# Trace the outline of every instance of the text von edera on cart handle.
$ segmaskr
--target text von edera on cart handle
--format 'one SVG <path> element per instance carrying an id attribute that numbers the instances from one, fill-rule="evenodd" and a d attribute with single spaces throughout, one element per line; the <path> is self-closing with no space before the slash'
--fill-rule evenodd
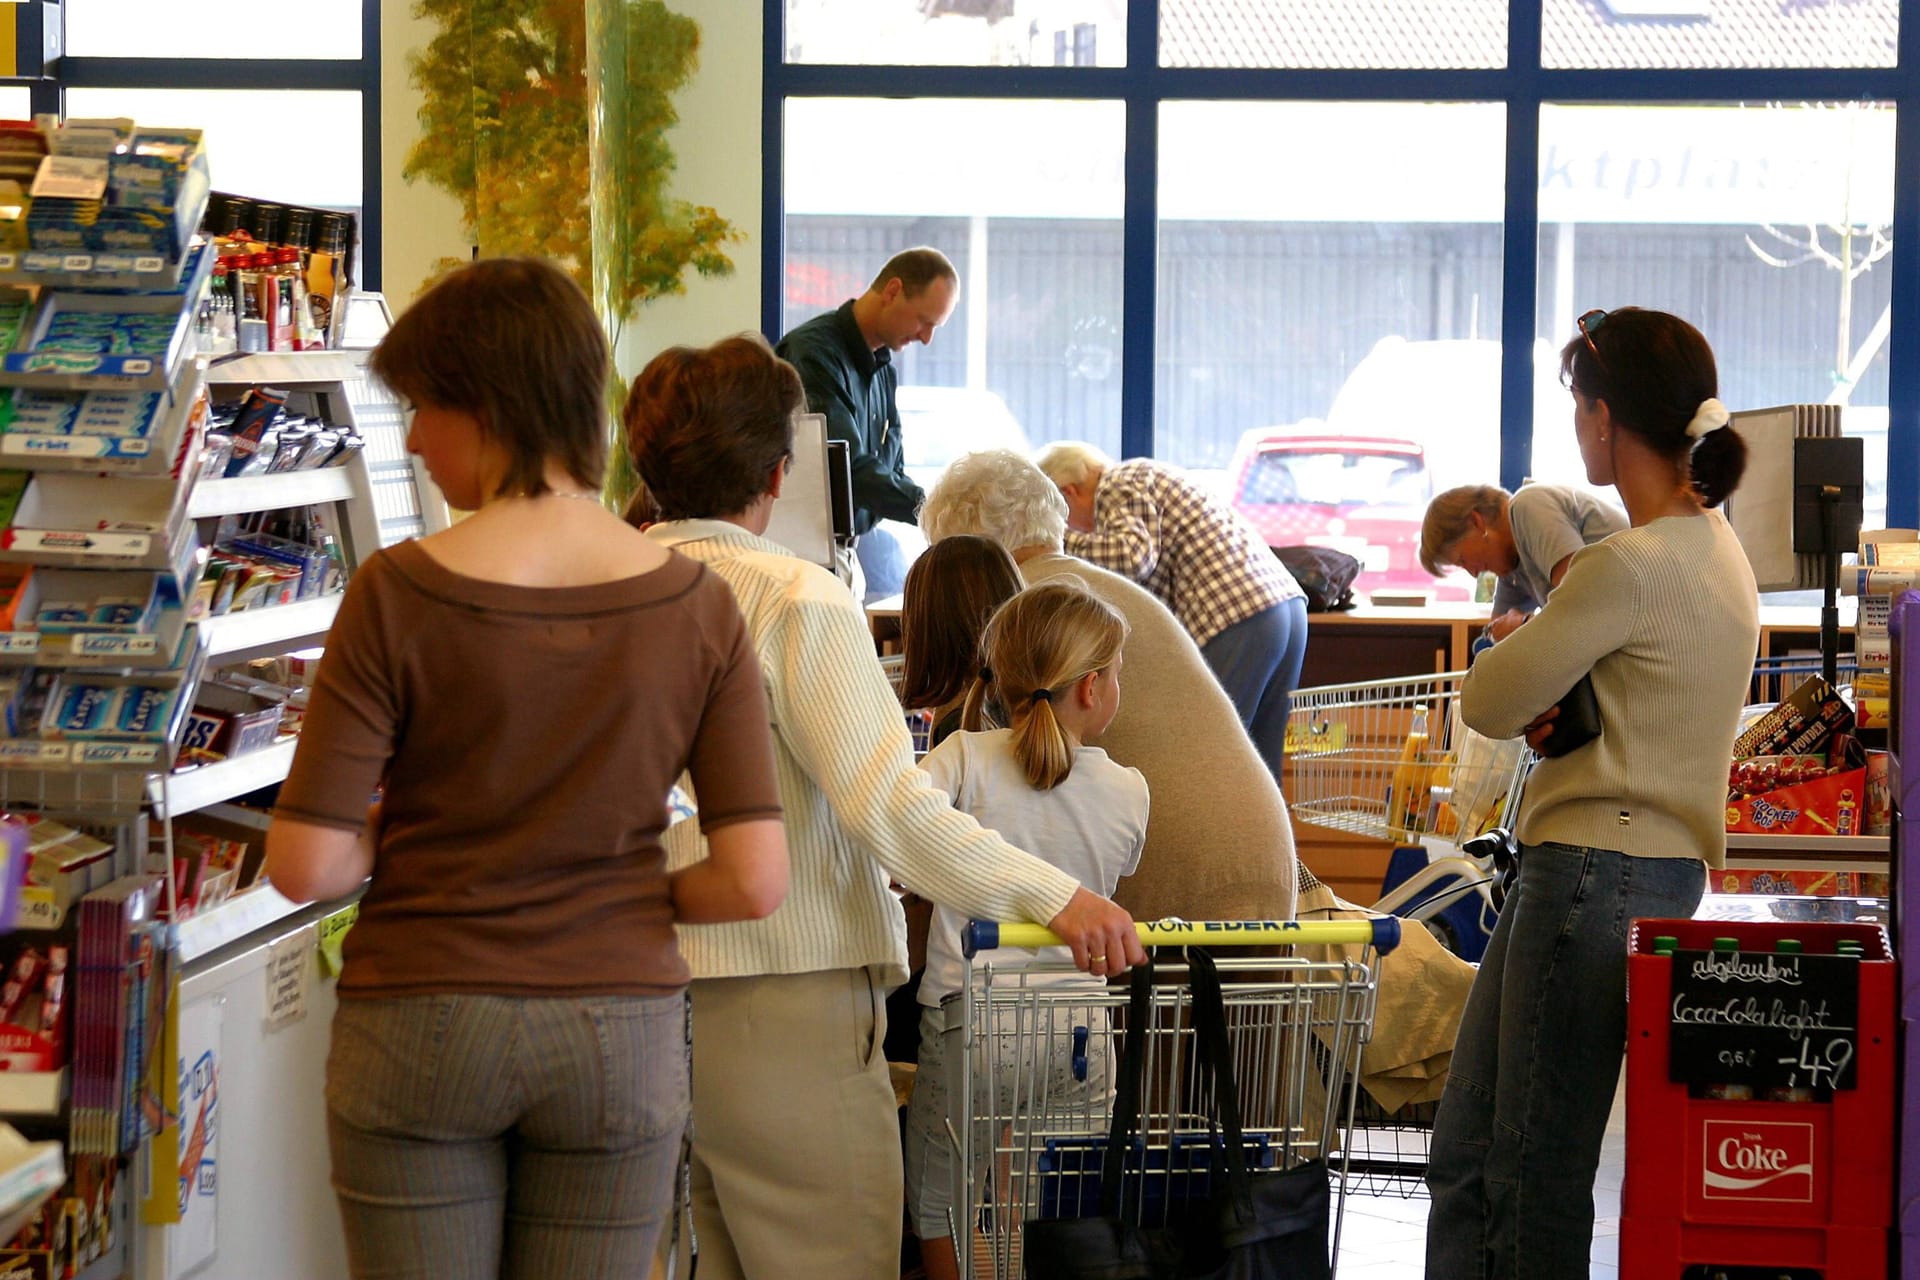
<path id="1" fill-rule="evenodd" d="M 1144 946 L 1326 945 L 1341 944 L 1368 944 L 1384 955 L 1399 945 L 1402 922 L 1395 916 L 1373 918 L 1329 921 L 1200 921 L 1165 920 L 1135 923 L 1137 933 Z M 1062 940 L 1043 925 L 973 920 L 962 931 L 963 953 L 970 957 L 978 952 L 1005 947 L 1034 948 L 1063 945 Z"/>

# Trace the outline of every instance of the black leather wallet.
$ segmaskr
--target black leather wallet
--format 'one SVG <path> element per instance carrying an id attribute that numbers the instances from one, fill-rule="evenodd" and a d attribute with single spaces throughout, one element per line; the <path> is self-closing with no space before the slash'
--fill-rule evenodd
<path id="1" fill-rule="evenodd" d="M 1564 755 L 1600 737 L 1601 726 L 1597 700 L 1590 673 L 1581 678 L 1559 702 L 1559 715 L 1553 720 L 1550 733 L 1539 749 L 1540 755 L 1551 758 Z"/>

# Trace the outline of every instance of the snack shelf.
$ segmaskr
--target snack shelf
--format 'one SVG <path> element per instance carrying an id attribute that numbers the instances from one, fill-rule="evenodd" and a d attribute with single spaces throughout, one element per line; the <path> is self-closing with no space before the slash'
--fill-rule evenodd
<path id="1" fill-rule="evenodd" d="M 143 477 L 42 473 L 31 476 L 9 526 L 0 535 L 0 561 L 73 568 L 136 568 L 169 571 L 181 582 L 189 581 L 199 546 L 195 527 L 187 515 L 186 491 L 191 481 L 184 476 Z M 118 520 L 102 521 L 102 512 L 116 513 Z M 103 522 L 121 526 L 101 529 Z"/>
<path id="2" fill-rule="evenodd" d="M 43 293 L 22 339 L 26 346 L 0 356 L 0 384 L 54 391 L 164 391 L 174 384 L 181 369 L 196 353 L 194 301 L 211 277 L 215 255 L 204 246 L 190 256 L 180 289 L 164 293 Z M 173 328 L 164 353 L 158 356 L 81 355 L 62 352 L 35 352 L 32 347 L 46 331 L 56 305 L 75 312 L 175 312 Z"/>
<path id="3" fill-rule="evenodd" d="M 0 631 L 0 666 L 20 665 L 64 669 L 99 670 L 142 669 L 143 676 L 159 677 L 191 653 L 182 646 L 190 643 L 184 611 L 173 607 L 162 611 L 158 625 L 151 632 L 128 634 L 110 632 L 54 633 L 31 631 Z"/>
<path id="4" fill-rule="evenodd" d="M 235 895 L 209 911 L 191 916 L 172 927 L 172 942 L 179 964 L 190 963 L 271 924 L 313 907 L 312 903 L 294 903 L 265 883 Z"/>
<path id="5" fill-rule="evenodd" d="M 68 1069 L 62 1068 L 52 1071 L 0 1072 L 0 1113 L 9 1116 L 55 1116 L 59 1114 L 67 1097 Z"/>
<path id="6" fill-rule="evenodd" d="M 187 435 L 203 427 L 206 419 L 203 380 L 192 361 L 178 388 L 151 393 L 168 398 L 155 414 L 153 430 L 147 436 L 119 436 L 39 433 L 9 430 L 0 435 L 0 464 L 10 469 L 30 471 L 68 471 L 149 477 L 167 471 L 181 454 Z"/>
<path id="7" fill-rule="evenodd" d="M 29 250 L 0 253 L 0 284 L 63 289 L 118 290 L 167 293 L 179 291 L 183 269 L 194 257 L 190 248 L 177 259 L 148 254 L 51 250 Z M 175 211 L 175 227 L 183 239 L 202 223 L 211 192 L 210 185 L 198 172 L 187 187 L 188 205 Z"/>
<path id="8" fill-rule="evenodd" d="M 289 739 L 269 747 L 230 759 L 202 765 L 168 775 L 158 775 L 149 781 L 149 793 L 169 817 L 178 817 L 280 782 L 288 775 L 298 739 Z"/>
<path id="9" fill-rule="evenodd" d="M 328 466 L 309 470 L 200 481 L 196 484 L 189 498 L 189 515 L 196 519 L 279 509 L 349 500 L 353 495 L 352 477 L 346 466 Z"/>
<path id="10" fill-rule="evenodd" d="M 221 659 L 273 655 L 318 642 L 331 626 L 342 599 L 338 593 L 290 604 L 248 609 L 240 612 L 205 619 L 201 623 L 210 655 Z"/>

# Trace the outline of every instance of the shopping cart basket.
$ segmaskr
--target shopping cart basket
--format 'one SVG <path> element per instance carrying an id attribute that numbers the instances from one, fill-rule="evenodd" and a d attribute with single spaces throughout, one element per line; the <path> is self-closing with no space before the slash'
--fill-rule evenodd
<path id="1" fill-rule="evenodd" d="M 905 710 L 904 715 L 913 743 L 915 758 L 923 757 L 929 749 L 933 725 L 933 715 L 927 710 Z M 880 658 L 881 665 L 897 699 L 903 693 L 904 668 L 904 658 L 896 654 Z"/>
<path id="2" fill-rule="evenodd" d="M 953 1150 L 952 1227 L 962 1277 L 1013 1280 L 1023 1274 L 1022 1227 L 1031 1219 L 1084 1217 L 1097 1212 L 1114 1077 L 1128 1036 L 1147 1036 L 1140 1126 L 1127 1163 L 1126 1195 L 1143 1223 L 1210 1193 L 1214 1102 L 1196 1067 L 1192 1004 L 1185 961 L 1159 959 L 1147 1026 L 1127 1025 L 1128 993 L 1053 961 L 1000 959 L 995 948 L 1048 946 L 1059 940 L 1041 927 L 973 923 L 964 941 L 971 967 L 957 1004 L 961 1021 L 944 1045 L 956 1057 L 946 1136 Z M 1284 1171 L 1323 1158 L 1338 1172 L 1355 1101 L 1355 1067 L 1372 1027 L 1378 956 L 1398 943 L 1400 922 L 1391 918 L 1329 922 L 1162 922 L 1137 925 L 1147 946 L 1260 947 L 1263 953 L 1218 958 L 1247 1162 L 1255 1171 Z M 1358 959 L 1319 961 L 1299 956 L 1295 945 L 1359 945 Z M 1336 1257 L 1345 1179 L 1337 1176 L 1329 1235 Z"/>
<path id="3" fill-rule="evenodd" d="M 1532 757 L 1522 742 L 1490 740 L 1468 729 L 1459 717 L 1459 691 L 1465 672 L 1305 688 L 1295 692 L 1286 737 L 1287 796 L 1293 815 L 1302 822 L 1421 849 L 1427 863 L 1374 905 L 1374 909 L 1429 923 L 1458 955 L 1477 961 L 1498 915 L 1491 897 L 1489 867 L 1459 854 L 1456 846 L 1512 820 Z"/>

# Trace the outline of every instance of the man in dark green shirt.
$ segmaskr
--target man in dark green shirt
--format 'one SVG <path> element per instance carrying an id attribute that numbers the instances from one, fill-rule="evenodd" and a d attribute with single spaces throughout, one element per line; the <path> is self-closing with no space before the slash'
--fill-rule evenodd
<path id="1" fill-rule="evenodd" d="M 867 577 L 870 597 L 898 592 L 905 567 L 897 564 L 897 545 L 886 531 L 873 532 L 878 520 L 915 523 L 924 492 L 905 474 L 900 415 L 894 398 L 899 378 L 891 358 L 913 342 L 927 343 L 952 313 L 958 301 L 959 281 L 953 264 L 938 250 L 924 247 L 905 250 L 889 260 L 863 294 L 794 328 L 776 345 L 776 352 L 795 366 L 805 387 L 809 411 L 825 416 L 828 437 L 849 443 L 856 546 Z"/>

